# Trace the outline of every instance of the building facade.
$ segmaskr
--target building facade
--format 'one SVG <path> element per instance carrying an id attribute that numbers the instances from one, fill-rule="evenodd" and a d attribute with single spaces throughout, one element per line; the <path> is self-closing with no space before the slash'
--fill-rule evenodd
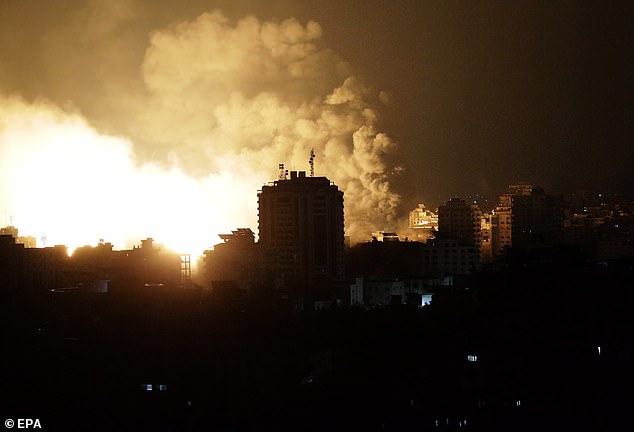
<path id="1" fill-rule="evenodd" d="M 467 204 L 464 200 L 457 198 L 452 198 L 444 205 L 439 207 L 438 212 L 438 231 L 440 236 L 454 238 L 466 245 L 475 245 L 480 246 L 481 236 L 482 212 L 476 204 Z"/>
<path id="2" fill-rule="evenodd" d="M 419 241 L 426 241 L 434 237 L 435 234 L 438 229 L 438 215 L 430 210 L 426 208 L 424 204 L 418 204 L 417 208 L 409 212 L 409 221 L 408 228 L 412 239 Z"/>
<path id="3" fill-rule="evenodd" d="M 259 243 L 263 250 L 267 270 L 275 282 L 275 287 L 287 290 L 297 297 L 319 297 L 321 287 L 331 282 L 344 280 L 344 226 L 343 193 L 337 186 L 324 177 L 307 177 L 304 171 L 291 171 L 289 180 L 285 177 L 264 186 L 258 194 L 259 226 Z"/>
<path id="4" fill-rule="evenodd" d="M 559 243 L 563 240 L 563 213 L 561 197 L 547 195 L 542 188 L 534 187 L 529 195 L 513 195 L 512 200 L 512 241 L 513 247 L 525 248 L 550 246 Z"/>
<path id="5" fill-rule="evenodd" d="M 204 252 L 205 279 L 204 286 L 216 290 L 218 286 L 227 285 L 231 282 L 242 295 L 252 295 L 262 279 L 263 275 L 262 258 L 259 245 L 255 241 L 255 236 L 252 230 L 248 228 L 239 228 L 230 234 L 218 234 L 224 242 L 215 245 L 213 249 Z"/>

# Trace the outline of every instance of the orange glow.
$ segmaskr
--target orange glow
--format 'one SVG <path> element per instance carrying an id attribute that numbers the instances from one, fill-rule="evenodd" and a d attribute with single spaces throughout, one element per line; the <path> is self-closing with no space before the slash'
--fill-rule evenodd
<path id="1" fill-rule="evenodd" d="M 167 168 L 153 164 L 135 165 L 129 140 L 101 135 L 79 117 L 61 114 L 49 108 L 34 110 L 12 100 L 13 106 L 0 113 L 5 121 L 0 126 L 0 148 L 3 156 L 0 162 L 0 202 L 5 212 L 11 214 L 22 235 L 36 235 L 39 247 L 66 244 L 70 255 L 76 247 L 97 244 L 100 238 L 110 242 L 118 249 L 128 248 L 149 236 L 177 253 L 192 253 L 192 262 L 207 248 L 218 241 L 217 234 L 241 226 L 256 227 L 256 192 L 261 180 L 225 171 L 198 179 L 190 177 L 174 166 Z"/>

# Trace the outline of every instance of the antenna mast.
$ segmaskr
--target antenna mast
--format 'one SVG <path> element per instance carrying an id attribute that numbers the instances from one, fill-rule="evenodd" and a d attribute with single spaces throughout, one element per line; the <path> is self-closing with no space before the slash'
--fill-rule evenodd
<path id="1" fill-rule="evenodd" d="M 286 170 L 283 163 L 279 163 L 278 166 L 279 172 L 278 179 L 281 180 L 287 180 L 288 170 Z"/>
<path id="2" fill-rule="evenodd" d="M 309 161 L 310 169 L 310 177 L 314 177 L 314 163 L 315 155 L 314 148 L 312 148 L 310 152 L 310 157 Z"/>

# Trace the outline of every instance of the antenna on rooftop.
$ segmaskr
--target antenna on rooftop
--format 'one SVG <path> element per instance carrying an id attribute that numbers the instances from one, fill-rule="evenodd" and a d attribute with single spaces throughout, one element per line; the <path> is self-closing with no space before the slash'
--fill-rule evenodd
<path id="1" fill-rule="evenodd" d="M 279 163 L 278 166 L 279 171 L 278 178 L 280 180 L 284 180 L 286 179 L 288 174 L 288 170 L 286 170 L 283 163 Z"/>
<path id="2" fill-rule="evenodd" d="M 314 177 L 314 165 L 315 155 L 314 148 L 312 148 L 310 152 L 310 157 L 309 161 L 310 169 L 310 177 Z"/>

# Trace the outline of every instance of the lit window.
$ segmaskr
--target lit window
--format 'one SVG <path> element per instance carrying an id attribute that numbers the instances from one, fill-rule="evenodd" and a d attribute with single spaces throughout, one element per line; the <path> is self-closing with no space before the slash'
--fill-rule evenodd
<path id="1" fill-rule="evenodd" d="M 151 384 L 146 384 L 145 387 L 146 391 L 152 391 L 153 389 L 153 385 Z"/>
<path id="2" fill-rule="evenodd" d="M 468 355 L 467 358 L 468 361 L 473 362 L 477 362 L 478 360 L 478 356 L 476 355 Z"/>

